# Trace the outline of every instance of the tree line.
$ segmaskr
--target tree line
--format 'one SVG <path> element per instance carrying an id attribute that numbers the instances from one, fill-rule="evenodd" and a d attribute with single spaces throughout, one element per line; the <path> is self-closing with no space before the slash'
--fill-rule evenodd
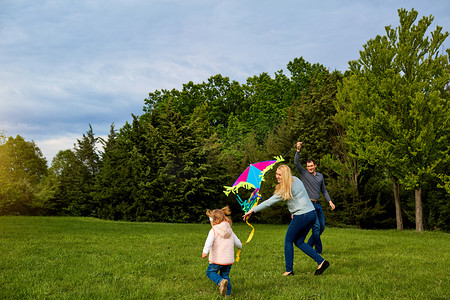
<path id="1" fill-rule="evenodd" d="M 364 45 L 358 60 L 349 62 L 349 69 L 344 73 L 329 70 L 321 64 L 311 64 L 301 57 L 287 63 L 288 74 L 278 70 L 272 77 L 265 73 L 251 77 L 243 84 L 218 74 L 199 84 L 188 82 L 179 90 L 155 90 L 145 99 L 142 115 L 131 115 L 131 120 L 118 130 L 112 123 L 107 139 L 96 137 L 91 126 L 75 144 L 73 149 L 61 151 L 55 156 L 49 168 L 39 148 L 33 141 L 25 141 L 21 136 L 7 137 L 6 132 L 0 130 L 0 214 L 93 216 L 113 220 L 164 222 L 206 222 L 204 210 L 229 205 L 237 218 L 241 215 L 240 207 L 234 198 L 223 193 L 223 186 L 230 185 L 249 164 L 282 155 L 292 168 L 296 141 L 303 141 L 302 162 L 311 157 L 318 162 L 318 171 L 324 174 L 328 191 L 337 207 L 334 212 L 325 211 L 328 224 L 338 226 L 357 226 L 363 228 L 409 228 L 450 230 L 449 122 L 450 69 L 448 61 L 450 50 L 441 51 L 448 34 L 439 26 L 427 36 L 433 17 L 422 17 L 417 23 L 418 11 L 399 9 L 400 25 L 396 28 L 386 27 L 386 34 L 370 40 Z M 255 216 L 258 222 L 285 223 L 291 218 L 281 204 L 274 209 Z M 261 189 L 263 199 L 269 198 L 276 183 L 274 173 L 268 173 Z"/>

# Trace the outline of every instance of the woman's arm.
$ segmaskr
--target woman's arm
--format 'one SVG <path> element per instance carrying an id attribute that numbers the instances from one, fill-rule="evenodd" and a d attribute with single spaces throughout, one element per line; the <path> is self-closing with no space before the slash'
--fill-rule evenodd
<path id="1" fill-rule="evenodd" d="M 281 196 L 274 194 L 273 196 L 259 204 L 260 205 L 255 206 L 245 214 L 243 216 L 243 220 L 246 221 L 250 216 L 253 212 L 257 212 L 262 210 L 272 205 L 277 202 L 279 202 L 282 198 Z"/>

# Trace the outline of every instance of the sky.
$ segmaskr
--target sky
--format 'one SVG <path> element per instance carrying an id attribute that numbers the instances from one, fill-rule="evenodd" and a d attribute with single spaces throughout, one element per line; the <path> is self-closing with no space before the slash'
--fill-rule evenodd
<path id="1" fill-rule="evenodd" d="M 368 40 L 385 33 L 384 27 L 390 25 L 394 28 L 399 25 L 398 8 L 416 9 L 420 17 L 432 15 L 434 20 L 430 28 L 434 30 L 437 25 L 450 32 L 450 0 L 350 0 L 330 1 L 280 0 L 276 1 L 256 0 L 78 0 L 0 0 L 0 131 L 9 136 L 20 135 L 28 141 L 35 141 L 50 165 L 53 158 L 60 150 L 73 149 L 74 145 L 92 126 L 95 136 L 106 137 L 113 122 L 118 130 L 135 115 L 141 115 L 145 97 L 157 90 L 182 89 L 183 84 L 190 82 L 199 83 L 206 82 L 209 77 L 220 74 L 243 84 L 248 78 L 266 72 L 272 77 L 280 70 L 289 75 L 285 66 L 299 56 L 311 63 L 319 63 L 331 70 L 347 71 L 349 61 L 358 59 L 360 51 Z M 443 47 L 450 48 L 449 37 Z"/>

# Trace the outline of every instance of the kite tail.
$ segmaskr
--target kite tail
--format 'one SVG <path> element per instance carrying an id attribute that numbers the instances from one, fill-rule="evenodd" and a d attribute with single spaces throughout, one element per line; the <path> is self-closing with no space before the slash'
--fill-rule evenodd
<path id="1" fill-rule="evenodd" d="M 248 221 L 248 217 L 246 221 L 246 222 L 252 229 L 252 230 L 247 239 L 246 242 L 242 243 L 242 245 L 243 245 L 251 241 L 253 237 L 255 229 Z M 240 254 L 242 249 L 239 249 L 236 254 L 236 262 L 239 262 L 240 258 Z M 258 197 L 256 201 L 252 207 L 250 208 L 252 208 L 257 205 L 261 197 Z"/>
<path id="2" fill-rule="evenodd" d="M 242 245 L 243 245 L 251 241 L 253 237 L 255 229 L 246 219 L 247 226 L 248 224 L 252 229 L 252 230 L 246 241 L 247 242 L 242 243 Z M 240 258 L 240 253 L 242 249 L 239 249 L 236 254 L 236 262 L 239 262 Z"/>

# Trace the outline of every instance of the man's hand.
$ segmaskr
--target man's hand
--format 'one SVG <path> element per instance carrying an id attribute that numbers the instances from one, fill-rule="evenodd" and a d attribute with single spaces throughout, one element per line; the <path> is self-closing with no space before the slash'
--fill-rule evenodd
<path id="1" fill-rule="evenodd" d="M 302 142 L 297 142 L 297 151 L 300 151 L 301 145 L 302 147 Z"/>
<path id="2" fill-rule="evenodd" d="M 329 201 L 330 207 L 331 205 L 331 210 L 334 210 L 335 208 L 335 206 L 332 201 Z"/>
<path id="3" fill-rule="evenodd" d="M 206 258 L 207 256 L 207 254 L 206 253 L 202 253 L 202 258 Z"/>

